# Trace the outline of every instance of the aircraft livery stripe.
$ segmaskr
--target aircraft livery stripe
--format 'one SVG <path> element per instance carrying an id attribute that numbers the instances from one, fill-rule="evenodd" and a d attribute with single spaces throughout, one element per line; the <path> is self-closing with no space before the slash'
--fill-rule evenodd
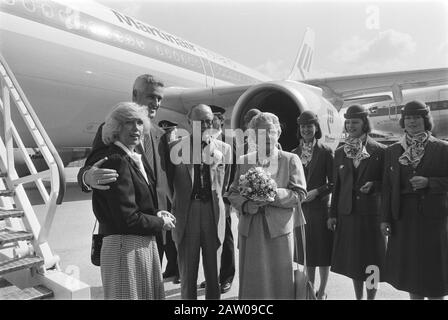
<path id="1" fill-rule="evenodd" d="M 369 117 L 381 117 L 391 115 L 397 115 L 397 111 L 398 109 L 398 114 L 402 114 L 399 110 L 405 105 L 398 105 L 400 106 L 395 106 L 374 108 L 370 108 Z M 444 101 L 439 101 L 425 102 L 425 104 L 429 106 L 430 110 L 433 112 L 435 111 L 448 110 L 448 100 L 442 100 Z"/>
<path id="2" fill-rule="evenodd" d="M 198 73 L 205 74 L 204 68 L 202 63 L 207 64 L 206 58 L 195 55 L 162 43 L 158 41 L 104 21 L 82 12 L 76 11 L 71 8 L 52 1 L 2 1 L 0 8 L 3 12 L 10 14 L 68 32 L 96 41 L 145 56 L 154 59 L 178 66 Z M 250 84 L 259 82 L 259 80 L 245 74 L 226 67 L 209 60 L 213 70 L 214 78 L 236 84 Z M 207 76 L 211 76 L 208 71 Z"/>

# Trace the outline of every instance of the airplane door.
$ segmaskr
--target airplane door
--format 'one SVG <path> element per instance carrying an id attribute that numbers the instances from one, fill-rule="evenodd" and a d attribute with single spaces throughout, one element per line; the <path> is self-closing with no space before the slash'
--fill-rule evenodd
<path id="1" fill-rule="evenodd" d="M 394 102 L 390 102 L 388 107 L 389 113 L 389 119 L 392 120 L 398 120 L 398 119 L 400 112 L 400 106 L 395 104 Z"/>
<path id="2" fill-rule="evenodd" d="M 214 86 L 215 85 L 215 81 L 213 69 L 211 65 L 210 61 L 207 57 L 207 56 L 206 52 L 201 51 L 199 47 L 198 49 L 201 54 L 200 59 L 203 67 L 205 78 L 205 83 L 206 87 Z"/>

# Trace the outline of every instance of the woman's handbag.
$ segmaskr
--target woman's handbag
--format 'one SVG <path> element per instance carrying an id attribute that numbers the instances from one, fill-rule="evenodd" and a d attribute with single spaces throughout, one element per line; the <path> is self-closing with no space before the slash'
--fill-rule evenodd
<path id="1" fill-rule="evenodd" d="M 92 239 L 91 256 L 91 260 L 92 264 L 96 266 L 100 266 L 100 263 L 101 249 L 104 235 L 100 234 L 94 234 L 95 229 L 96 227 L 97 221 L 96 219 L 95 224 L 92 233 Z"/>
<path id="2" fill-rule="evenodd" d="M 298 268 L 294 272 L 295 297 L 298 300 L 317 300 L 313 285 L 309 279 L 307 271 L 306 252 L 306 248 L 305 227 L 304 223 L 300 223 L 300 229 L 302 238 L 302 242 L 304 262 L 303 270 L 302 271 Z M 295 252 L 297 263 L 298 261 L 298 251 L 297 238 L 295 232 L 293 233 L 295 248 L 294 252 Z M 294 227 L 294 231 L 297 229 Z M 299 210 L 299 208 L 296 209 Z"/>

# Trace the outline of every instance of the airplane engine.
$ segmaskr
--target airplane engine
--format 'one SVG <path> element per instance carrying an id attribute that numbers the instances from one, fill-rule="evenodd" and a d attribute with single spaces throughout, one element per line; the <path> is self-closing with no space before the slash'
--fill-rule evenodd
<path id="1" fill-rule="evenodd" d="M 342 130 L 342 125 L 337 112 L 331 103 L 322 97 L 322 89 L 294 81 L 276 81 L 259 84 L 252 87 L 239 97 L 233 109 L 231 123 L 231 128 L 242 128 L 244 116 L 249 109 L 256 108 L 264 112 L 270 112 L 276 114 L 279 118 L 282 128 L 282 132 L 279 141 L 285 151 L 290 151 L 298 145 L 297 130 L 298 126 L 296 120 L 301 113 L 306 110 L 311 110 L 318 115 L 323 135 L 323 142 L 336 146 Z"/>

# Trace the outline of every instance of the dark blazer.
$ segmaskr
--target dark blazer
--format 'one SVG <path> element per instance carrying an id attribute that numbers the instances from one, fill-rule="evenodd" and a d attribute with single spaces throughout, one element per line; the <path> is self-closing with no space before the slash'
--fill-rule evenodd
<path id="1" fill-rule="evenodd" d="M 172 190 L 168 181 L 171 181 L 173 168 L 169 157 L 169 150 L 167 136 L 164 130 L 154 124 L 151 123 L 151 127 L 150 132 L 152 139 L 154 154 L 154 164 L 155 168 L 149 168 L 149 164 L 147 156 L 140 145 L 136 148 L 136 152 L 142 153 L 144 163 L 148 168 L 148 179 L 152 180 L 156 187 L 157 199 L 157 207 L 164 210 L 168 210 L 168 200 L 172 201 Z M 108 151 L 108 147 L 102 142 L 102 132 L 103 122 L 98 129 L 92 145 L 92 150 L 85 162 L 84 167 L 81 168 L 77 175 L 78 183 L 84 192 L 89 192 L 82 180 L 82 177 L 85 171 L 89 169 L 95 162 L 104 157 Z"/>
<path id="2" fill-rule="evenodd" d="M 329 208 L 330 202 L 330 193 L 332 192 L 333 184 L 333 151 L 327 146 L 318 141 L 317 141 L 313 149 L 313 155 L 311 161 L 308 165 L 306 172 L 305 170 L 306 178 L 307 191 L 317 189 L 319 195 L 312 201 L 306 204 L 311 207 L 317 206 L 320 207 L 324 206 Z M 302 152 L 300 145 L 291 151 L 300 157 Z"/>
<path id="3" fill-rule="evenodd" d="M 101 233 L 105 235 L 116 234 L 155 235 L 161 231 L 163 227 L 163 219 L 156 216 L 158 210 L 155 205 L 156 201 L 156 197 L 154 187 L 151 183 L 147 183 L 144 177 L 133 160 L 119 147 L 115 145 L 107 146 L 107 151 L 103 152 L 109 158 L 102 167 L 106 168 L 115 169 L 119 175 L 118 180 L 110 184 L 110 190 L 93 190 L 92 201 L 94 213 L 100 224 Z"/>
<path id="4" fill-rule="evenodd" d="M 448 215 L 448 143 L 431 136 L 430 137 L 425 149 L 425 153 L 418 166 L 414 170 L 416 176 L 428 177 L 429 181 L 428 187 L 423 189 L 418 190 L 419 195 L 421 200 L 422 214 L 428 217 L 442 217 Z M 382 194 L 383 200 L 382 213 L 382 222 L 391 222 L 392 218 L 396 220 L 400 219 L 400 165 L 398 161 L 404 150 L 400 143 L 398 142 L 386 148 L 383 182 L 383 190 Z"/>
<path id="5" fill-rule="evenodd" d="M 365 144 L 367 152 L 371 155 L 368 159 L 363 159 L 357 169 L 356 180 L 355 177 L 355 169 L 353 163 L 353 159 L 347 158 L 342 146 L 337 149 L 335 153 L 334 166 L 334 186 L 330 212 L 330 217 L 337 217 L 338 215 L 348 215 L 352 213 L 353 207 L 356 207 L 356 212 L 360 214 L 375 215 L 379 214 L 380 198 L 383 170 L 384 154 L 385 146 L 375 141 L 368 136 Z M 372 181 L 373 185 L 368 194 L 364 194 L 358 190 L 368 181 Z"/>

